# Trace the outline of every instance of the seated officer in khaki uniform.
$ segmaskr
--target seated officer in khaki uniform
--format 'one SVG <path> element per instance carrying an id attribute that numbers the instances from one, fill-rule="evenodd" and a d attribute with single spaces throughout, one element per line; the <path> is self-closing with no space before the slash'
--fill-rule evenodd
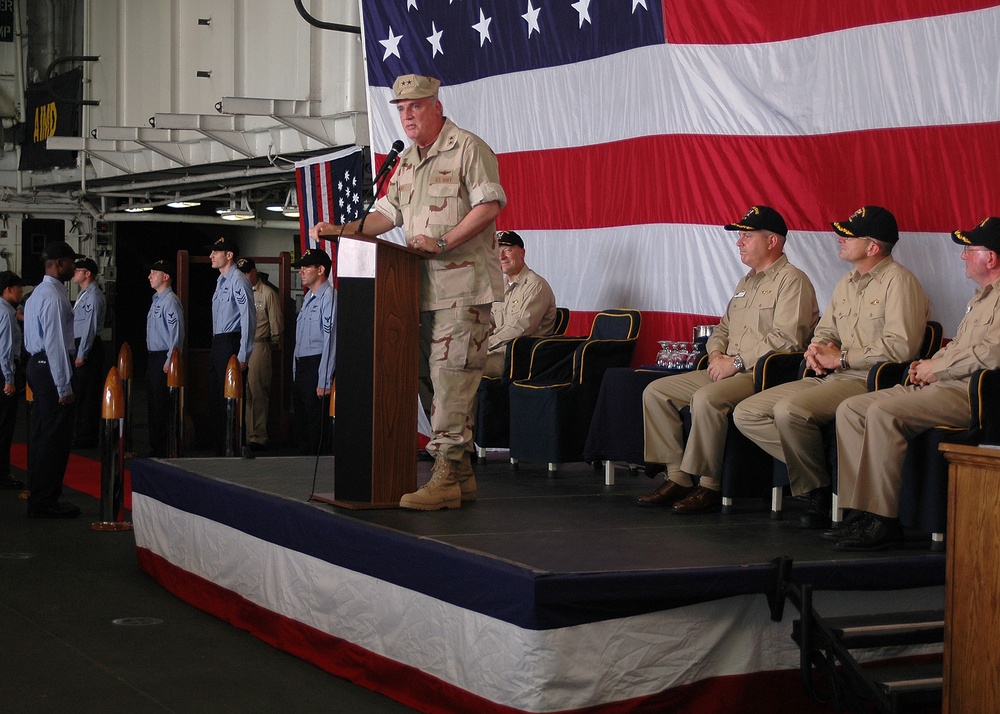
<path id="1" fill-rule="evenodd" d="M 918 356 L 931 304 L 917 278 L 890 256 L 899 236 L 895 218 L 887 209 L 868 205 L 855 212 L 846 222 L 833 222 L 840 246 L 840 257 L 855 266 L 836 284 L 830 304 L 820 321 L 804 358 L 817 375 L 770 388 L 742 402 L 733 413 L 736 426 L 749 438 L 788 467 L 792 496 L 805 495 L 810 505 L 800 524 L 806 528 L 827 527 L 830 523 L 830 482 L 821 427 L 833 421 L 839 404 L 849 397 L 866 393 L 868 368 L 882 361 L 906 361 Z"/>
<path id="2" fill-rule="evenodd" d="M 770 206 L 753 206 L 740 221 L 724 226 L 727 231 L 739 231 L 738 245 L 741 261 L 752 269 L 739 282 L 723 317 L 705 346 L 709 354 L 709 369 L 665 377 L 650 384 L 643 393 L 645 456 L 646 462 L 666 464 L 667 478 L 657 490 L 638 499 L 641 505 L 672 505 L 675 513 L 693 513 L 718 509 L 721 503 L 721 469 L 730 413 L 737 404 L 754 393 L 752 368 L 758 358 L 770 351 L 787 351 L 803 349 L 818 318 L 818 308 L 812 283 L 803 272 L 789 263 L 783 251 L 787 229 L 784 219 Z M 680 410 L 691 405 L 691 432 L 685 447 Z M 701 476 L 697 488 L 692 479 Z"/>
<path id="3" fill-rule="evenodd" d="M 968 387 L 971 375 L 980 368 L 995 369 L 1000 365 L 1000 217 L 989 217 L 969 232 L 954 231 L 952 239 L 964 247 L 961 257 L 966 262 L 966 275 L 978 285 L 953 340 L 930 358 L 912 362 L 909 374 L 910 385 L 864 394 L 847 400 L 837 409 L 838 471 L 838 491 L 844 506 L 857 510 L 840 530 L 824 533 L 824 537 L 837 540 L 836 549 L 862 551 L 883 549 L 903 542 L 903 532 L 897 517 L 904 459 L 908 440 L 929 429 L 938 426 L 962 428 L 971 420 Z"/>
<path id="4" fill-rule="evenodd" d="M 551 335 L 555 327 L 556 313 L 556 303 L 554 295 L 547 281 L 525 265 L 525 250 L 523 240 L 515 231 L 497 231 L 500 260 L 500 265 L 505 281 L 504 301 L 494 303 L 492 310 L 493 329 L 489 337 L 487 361 L 484 371 L 485 377 L 500 377 L 503 368 L 507 344 L 521 335 L 538 336 Z"/>

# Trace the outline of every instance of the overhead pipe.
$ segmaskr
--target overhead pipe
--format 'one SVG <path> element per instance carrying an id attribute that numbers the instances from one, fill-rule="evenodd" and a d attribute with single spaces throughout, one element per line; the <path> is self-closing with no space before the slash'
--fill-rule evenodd
<path id="1" fill-rule="evenodd" d="M 361 31 L 360 27 L 327 22 L 319 20 L 310 15 L 303 5 L 301 0 L 293 0 L 296 8 L 301 16 L 311 25 L 318 28 L 350 33 L 361 35 Z"/>

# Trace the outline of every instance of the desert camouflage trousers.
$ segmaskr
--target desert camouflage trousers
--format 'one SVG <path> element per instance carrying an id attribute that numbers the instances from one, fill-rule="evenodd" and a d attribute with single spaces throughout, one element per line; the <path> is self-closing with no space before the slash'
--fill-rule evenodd
<path id="1" fill-rule="evenodd" d="M 487 355 L 487 346 L 490 329 L 491 304 L 421 312 L 420 341 L 421 353 L 420 378 L 422 386 L 429 385 L 432 391 L 430 421 L 433 432 L 427 451 L 455 461 L 462 459 L 464 453 L 472 451 L 473 408 Z"/>

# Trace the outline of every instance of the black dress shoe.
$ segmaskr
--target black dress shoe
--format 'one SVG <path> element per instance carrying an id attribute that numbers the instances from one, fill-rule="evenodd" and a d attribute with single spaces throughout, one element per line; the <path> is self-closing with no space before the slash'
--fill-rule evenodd
<path id="1" fill-rule="evenodd" d="M 266 449 L 266 445 L 258 442 L 249 441 L 247 445 L 251 451 L 262 451 Z"/>
<path id="2" fill-rule="evenodd" d="M 81 512 L 79 507 L 74 504 L 67 502 L 58 502 L 52 505 L 32 508 L 29 506 L 27 514 L 29 518 L 47 518 L 51 519 L 60 518 L 74 518 L 80 516 Z"/>
<path id="3" fill-rule="evenodd" d="M 682 515 L 711 512 L 720 510 L 722 501 L 721 492 L 698 486 L 686 497 L 673 505 L 673 511 L 675 514 Z"/>
<path id="4" fill-rule="evenodd" d="M 835 542 L 850 535 L 854 534 L 862 523 L 867 520 L 868 513 L 855 510 L 851 512 L 839 526 L 825 531 L 821 534 L 821 538 Z"/>
<path id="5" fill-rule="evenodd" d="M 832 496 L 831 486 L 817 487 L 801 496 L 808 501 L 808 507 L 806 511 L 800 518 L 800 527 L 807 529 L 814 529 L 829 528 L 831 524 Z"/>
<path id="6" fill-rule="evenodd" d="M 21 480 L 17 479 L 10 474 L 5 475 L 7 476 L 0 478 L 0 489 L 15 490 L 20 490 L 24 488 L 25 484 Z"/>
<path id="7" fill-rule="evenodd" d="M 683 486 L 668 479 L 666 479 L 655 491 L 638 497 L 637 501 L 639 505 L 648 506 L 669 506 L 683 499 L 687 496 L 694 490 L 693 486 L 689 487 Z"/>
<path id="8" fill-rule="evenodd" d="M 841 538 L 834 546 L 836 550 L 853 551 L 868 551 L 883 550 L 904 545 L 904 536 L 902 526 L 897 518 L 887 518 L 868 513 L 862 522 L 850 533 Z"/>

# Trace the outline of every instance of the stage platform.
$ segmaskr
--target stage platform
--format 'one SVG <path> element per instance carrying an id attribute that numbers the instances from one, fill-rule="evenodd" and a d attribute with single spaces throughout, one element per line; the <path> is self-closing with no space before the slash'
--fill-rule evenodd
<path id="1" fill-rule="evenodd" d="M 928 538 L 917 536 L 902 550 L 860 555 L 839 553 L 816 532 L 798 529 L 794 503 L 784 521 L 771 521 L 765 499 L 738 501 L 732 515 L 675 516 L 667 509 L 638 507 L 634 497 L 651 489 L 655 482 L 620 472 L 616 485 L 605 486 L 603 472 L 584 464 L 568 465 L 552 477 L 543 463 L 511 471 L 502 453 L 477 465 L 478 499 L 457 510 L 424 513 L 401 510 L 348 511 L 308 499 L 311 493 L 331 492 L 333 460 L 300 458 L 137 460 L 132 463 L 133 514 L 140 565 L 164 586 L 187 601 L 315 664 L 423 711 L 563 712 L 568 711 L 809 711 L 797 682 L 798 651 L 790 636 L 794 608 L 788 607 L 781 622 L 772 622 L 766 596 L 777 584 L 776 557 L 792 558 L 791 580 L 815 585 L 817 610 L 825 615 L 943 608 L 944 555 L 930 552 Z M 940 652 L 933 647 L 868 653 L 873 660 Z M 419 482 L 428 479 L 430 463 L 420 463 Z"/>

